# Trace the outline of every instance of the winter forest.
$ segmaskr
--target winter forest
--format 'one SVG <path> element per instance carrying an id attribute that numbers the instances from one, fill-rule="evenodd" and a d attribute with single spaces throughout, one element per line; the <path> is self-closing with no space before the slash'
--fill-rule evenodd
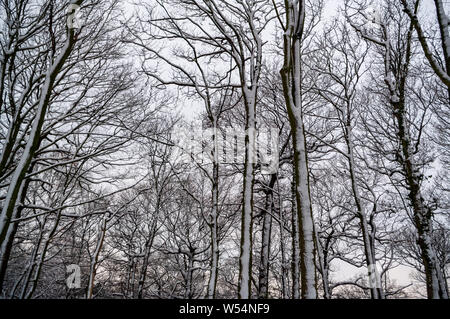
<path id="1" fill-rule="evenodd" d="M 450 267 L 450 1 L 439 0 L 0 0 L 0 299 L 397 299 L 414 298 L 449 299 Z"/>

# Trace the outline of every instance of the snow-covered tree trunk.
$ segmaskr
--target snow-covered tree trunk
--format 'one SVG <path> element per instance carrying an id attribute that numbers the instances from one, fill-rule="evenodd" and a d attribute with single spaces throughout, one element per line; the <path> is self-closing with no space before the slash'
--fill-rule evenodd
<path id="1" fill-rule="evenodd" d="M 132 299 L 134 294 L 134 282 L 136 267 L 136 257 L 131 250 L 130 246 L 127 266 L 127 271 L 126 288 L 124 294 L 124 298 L 128 299 Z"/>
<path id="2" fill-rule="evenodd" d="M 257 27 L 257 20 L 258 8 L 256 2 L 252 1 L 243 6 L 248 18 L 247 23 L 252 36 L 251 41 L 242 39 L 238 42 L 244 41 L 249 45 L 254 47 L 249 54 L 248 60 L 244 58 L 245 54 L 245 50 L 239 54 L 233 53 L 234 60 L 238 66 L 242 92 L 245 109 L 245 128 L 246 132 L 245 141 L 245 154 L 244 171 L 243 194 L 243 204 L 241 222 L 241 242 L 239 262 L 238 291 L 238 295 L 240 299 L 251 299 L 252 249 L 252 234 L 253 202 L 253 189 L 254 183 L 255 165 L 257 161 L 256 136 L 256 108 L 259 82 L 262 70 L 263 42 L 261 35 L 262 30 Z"/>
<path id="3" fill-rule="evenodd" d="M 443 54 L 447 73 L 450 77 L 450 31 L 449 33 L 450 27 L 450 20 L 446 13 L 443 0 L 434 0 L 439 27 L 441 37 Z"/>
<path id="4" fill-rule="evenodd" d="M 414 221 L 418 234 L 418 242 L 421 252 L 422 260 L 424 265 L 428 298 L 433 299 L 448 299 L 448 294 L 444 277 L 441 271 L 433 245 L 432 240 L 432 209 L 425 205 L 425 201 L 421 193 L 420 184 L 420 174 L 415 166 L 413 162 L 413 155 L 411 151 L 411 141 L 409 136 L 405 114 L 405 103 L 404 82 L 401 86 L 399 99 L 391 99 L 393 109 L 393 113 L 396 120 L 398 129 L 397 133 L 401 147 L 401 159 L 403 171 L 406 178 L 406 182 L 408 190 L 408 195 L 414 214 Z"/>
<path id="5" fill-rule="evenodd" d="M 219 162 L 220 160 L 219 155 L 220 153 L 219 148 L 223 145 L 220 145 L 219 140 L 218 120 L 216 116 L 211 116 L 210 119 L 213 125 L 214 132 L 212 137 L 213 141 L 212 157 L 213 157 L 212 169 L 211 188 L 212 207 L 209 224 L 211 235 L 211 250 L 210 273 L 207 290 L 207 299 L 215 299 L 218 274 L 219 258 L 219 236 L 218 232 L 219 196 Z M 210 107 L 210 102 L 206 104 Z"/>
<path id="6" fill-rule="evenodd" d="M 241 221 L 241 239 L 239 263 L 238 294 L 240 299 L 250 299 L 251 287 L 252 243 L 252 234 L 253 202 L 254 169 L 255 167 L 256 137 L 255 133 L 256 119 L 256 86 L 250 89 L 246 87 L 243 89 L 246 108 L 246 129 L 245 144 L 246 148 L 245 152 L 244 175 L 243 205 Z"/>
<path id="7" fill-rule="evenodd" d="M 186 273 L 186 281 L 185 294 L 184 298 L 187 299 L 192 299 L 193 295 L 192 290 L 193 281 L 194 263 L 194 255 L 195 251 L 191 250 L 186 254 L 188 259 Z"/>
<path id="8" fill-rule="evenodd" d="M 6 237 L 9 227 L 10 221 L 16 206 L 20 189 L 33 158 L 40 144 L 40 136 L 55 81 L 60 71 L 71 52 L 75 41 L 75 30 L 72 28 L 67 28 L 67 39 L 59 54 L 49 68 L 46 74 L 34 121 L 22 156 L 12 176 L 0 217 L 0 245 L 2 245 Z M 83 0 L 78 0 L 73 3 L 80 6 Z"/>
<path id="9" fill-rule="evenodd" d="M 97 239 L 95 249 L 91 258 L 88 285 L 86 296 L 87 299 L 91 299 L 93 298 L 95 282 L 100 254 L 102 250 L 106 233 L 107 227 L 107 223 L 108 219 L 106 214 L 104 215 L 99 225 L 97 233 Z"/>
<path id="10" fill-rule="evenodd" d="M 28 299 L 32 298 L 37 286 L 45 260 L 46 255 L 48 251 L 48 248 L 58 228 L 61 217 L 62 212 L 60 209 L 55 216 L 55 220 L 46 238 L 45 237 L 45 228 L 49 215 L 46 215 L 40 229 L 39 237 L 37 243 L 33 252 L 26 278 L 22 287 L 22 291 L 19 299 Z"/>
<path id="11" fill-rule="evenodd" d="M 9 260 L 11 253 L 16 232 L 18 228 L 18 222 L 10 223 L 8 231 L 6 235 L 5 241 L 3 243 L 0 248 L 0 297 L 3 292 L 3 287 Z M 26 193 L 29 185 L 29 179 L 23 183 L 23 184 L 19 192 L 20 203 L 24 201 L 26 197 Z M 13 215 L 13 219 L 20 218 L 23 207 L 21 206 L 16 206 Z"/>
<path id="12" fill-rule="evenodd" d="M 298 218 L 295 185 L 295 182 L 292 183 L 292 208 L 291 212 L 292 216 L 291 220 L 292 226 L 292 299 L 300 299 L 300 294 L 301 290 L 300 285 L 300 244 L 298 226 L 299 228 Z"/>
<path id="13" fill-rule="evenodd" d="M 391 68 L 391 51 L 392 45 L 388 35 L 385 42 L 385 81 L 390 93 L 390 102 L 392 106 L 392 113 L 395 120 L 397 129 L 396 133 L 400 144 L 400 161 L 406 181 L 408 192 L 408 196 L 413 209 L 414 219 L 415 224 L 418 234 L 418 244 L 420 248 L 425 271 L 428 297 L 434 299 L 448 299 L 448 295 L 443 278 L 436 256 L 431 239 L 432 225 L 432 209 L 425 206 L 425 201 L 421 193 L 420 184 L 420 174 L 414 163 L 414 156 L 412 150 L 412 141 L 409 133 L 408 122 L 406 118 L 406 85 L 412 50 L 411 44 L 412 38 L 410 29 L 405 56 L 404 69 L 400 76 L 394 78 Z"/>
<path id="14" fill-rule="evenodd" d="M 286 245 L 288 238 L 286 235 L 286 231 L 285 229 L 286 225 L 286 221 L 284 208 L 280 199 L 279 208 L 279 212 L 280 242 L 281 264 L 281 294 L 283 299 L 287 299 L 289 296 L 288 280 L 289 270 L 288 260 L 286 256 L 287 254 L 287 250 Z M 280 191 L 280 187 L 278 187 L 278 192 Z"/>
<path id="15" fill-rule="evenodd" d="M 319 264 L 318 267 L 320 273 L 322 277 L 323 295 L 324 299 L 331 299 L 331 292 L 329 280 L 329 268 L 328 255 L 327 257 L 328 251 L 328 247 L 322 247 L 317 231 L 315 231 L 315 236 L 317 251 L 317 259 Z"/>
<path id="16" fill-rule="evenodd" d="M 32 285 L 31 279 L 33 274 L 35 270 L 38 265 L 38 258 L 41 245 L 44 240 L 45 218 L 44 221 L 41 225 L 39 231 L 38 237 L 35 246 L 32 251 L 31 255 L 29 259 L 27 267 L 23 281 L 22 289 L 20 295 L 20 299 L 25 299 L 28 293 L 28 288 L 31 282 Z M 11 297 L 14 297 L 15 291 L 19 286 L 21 280 L 18 280 L 15 287 L 11 293 Z"/>
<path id="17" fill-rule="evenodd" d="M 317 295 L 315 267 L 314 225 L 310 199 L 309 180 L 309 175 L 307 159 L 306 144 L 303 119 L 302 100 L 301 65 L 301 44 L 305 19 L 305 1 L 301 0 L 297 2 L 286 0 L 286 31 L 284 35 L 284 64 L 281 73 L 285 98 L 292 134 L 294 150 L 294 176 L 296 196 L 296 202 L 298 210 L 299 233 L 300 237 L 300 248 L 301 292 L 302 298 L 309 299 L 315 299 Z"/>
<path id="18" fill-rule="evenodd" d="M 266 185 L 267 189 L 265 191 L 265 203 L 263 215 L 262 243 L 260 254 L 259 279 L 258 292 L 258 298 L 263 299 L 267 299 L 269 291 L 269 278 L 270 256 L 271 243 L 272 227 L 272 217 L 274 205 L 273 190 L 277 178 L 277 174 L 272 174 L 270 181 L 268 185 Z"/>
<path id="19" fill-rule="evenodd" d="M 213 174 L 212 181 L 212 202 L 211 221 L 210 225 L 211 233 L 211 263 L 210 276 L 208 284 L 207 299 L 214 299 L 216 295 L 216 289 L 218 273 L 219 251 L 218 221 L 219 192 L 218 185 L 219 173 L 217 135 L 217 129 L 214 138 L 214 145 L 215 143 L 214 152 Z"/>
<path id="20" fill-rule="evenodd" d="M 441 0 L 434 0 L 439 27 L 441 37 L 442 49 L 445 67 L 448 78 L 450 78 L 450 20 L 445 11 L 444 2 Z M 450 86 L 448 86 L 448 97 L 450 103 Z"/>
<path id="21" fill-rule="evenodd" d="M 2 147 L 2 151 L 0 157 L 0 181 L 3 180 L 3 176 L 7 173 L 8 162 L 12 161 L 10 157 L 19 132 L 20 128 L 21 121 L 19 117 L 19 110 L 17 110 L 10 125 L 7 135 L 5 139 L 4 144 Z"/>
<path id="22" fill-rule="evenodd" d="M 445 284 L 431 239 L 432 225 L 432 209 L 425 205 L 425 201 L 421 193 L 420 182 L 420 173 L 414 163 L 414 157 L 412 149 L 412 141 L 409 132 L 408 122 L 406 118 L 406 85 L 412 49 L 411 44 L 412 39 L 410 30 L 408 37 L 408 43 L 405 54 L 406 55 L 403 73 L 398 78 L 394 78 L 390 63 L 391 57 L 391 43 L 388 36 L 386 40 L 385 55 L 386 74 L 385 81 L 390 93 L 390 102 L 392 106 L 392 113 L 395 120 L 397 129 L 396 133 L 400 144 L 400 161 L 406 181 L 408 192 L 408 196 L 413 209 L 415 225 L 418 233 L 418 243 L 420 247 L 423 263 L 424 263 L 428 297 L 434 299 L 448 299 L 448 292 L 446 291 Z"/>
<path id="23" fill-rule="evenodd" d="M 449 31 L 450 25 L 450 20 L 445 11 L 444 2 L 441 0 L 434 0 L 439 29 L 441 40 L 444 65 L 438 62 L 433 51 L 433 45 L 428 43 L 428 37 L 422 27 L 417 15 L 420 4 L 420 0 L 416 0 L 412 9 L 407 0 L 401 0 L 404 10 L 408 15 L 417 33 L 419 41 L 422 47 L 423 51 L 433 70 L 442 82 L 448 87 L 449 93 L 449 100 L 450 98 L 450 35 Z"/>
<path id="24" fill-rule="evenodd" d="M 372 248 L 374 244 L 371 239 L 366 213 L 364 208 L 362 205 L 356 174 L 355 165 L 353 139 L 350 111 L 350 107 L 347 107 L 346 113 L 347 117 L 345 125 L 344 137 L 346 142 L 347 150 L 347 155 L 352 192 L 357 211 L 357 215 L 360 221 L 361 233 L 363 239 L 365 256 L 369 279 L 369 285 L 372 299 L 384 299 L 384 294 L 382 290 L 380 277 L 376 267 L 376 260 L 375 253 Z"/>
<path id="25" fill-rule="evenodd" d="M 397 102 L 393 101 L 394 112 L 398 127 L 398 136 L 401 143 L 401 147 L 403 167 L 408 187 L 408 196 L 412 206 L 414 215 L 414 221 L 418 234 L 418 244 L 420 248 L 423 262 L 425 269 L 425 273 L 428 297 L 432 299 L 448 299 L 448 294 L 444 277 L 439 266 L 432 241 L 432 210 L 425 206 L 424 199 L 421 194 L 419 178 L 419 173 L 413 164 L 411 150 L 411 142 L 408 136 L 405 125 L 405 109 L 403 97 Z"/>
<path id="26" fill-rule="evenodd" d="M 150 253 L 153 246 L 153 243 L 156 236 L 157 226 L 157 219 L 156 216 L 152 223 L 147 239 L 145 243 L 143 261 L 139 276 L 137 298 L 142 300 L 144 288 L 147 276 L 147 269 L 148 269 Z M 157 200 L 156 208 L 157 207 L 155 215 L 158 216 L 159 214 L 158 210 L 159 206 L 159 200 Z"/>
<path id="27" fill-rule="evenodd" d="M 19 69 L 20 60 L 18 56 L 26 39 L 30 38 L 38 32 L 46 20 L 43 16 L 35 19 L 27 16 L 27 4 L 22 4 L 23 10 L 16 10 L 17 3 L 5 2 L 1 6 L 2 12 L 7 12 L 5 24 L 6 29 L 5 34 L 7 37 L 2 45 L 3 48 L 0 54 L 0 114 L 6 114 L 11 112 L 11 119 L 7 133 L 3 140 L 0 155 L 0 181 L 2 181 L 8 171 L 9 166 L 15 161 L 13 161 L 19 142 L 17 139 L 22 125 L 25 118 L 22 113 L 25 107 L 27 97 L 33 87 L 34 78 L 37 74 L 32 73 L 25 78 L 27 85 L 21 91 L 16 102 L 10 97 L 8 92 L 14 89 L 15 85 L 18 81 L 14 73 L 20 74 Z"/>

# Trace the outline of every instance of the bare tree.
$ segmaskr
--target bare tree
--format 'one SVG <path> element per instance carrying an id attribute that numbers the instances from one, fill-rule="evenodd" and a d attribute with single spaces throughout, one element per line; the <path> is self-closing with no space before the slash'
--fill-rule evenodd
<path id="1" fill-rule="evenodd" d="M 414 127 L 408 117 L 408 105 L 414 105 L 407 95 L 408 89 L 408 81 L 411 77 L 411 71 L 414 55 L 414 42 L 412 36 L 414 29 L 413 22 L 406 26 L 403 22 L 405 17 L 398 5 L 387 0 L 385 9 L 386 13 L 371 34 L 360 23 L 355 22 L 355 18 L 365 10 L 365 4 L 361 2 L 357 3 L 353 14 L 347 2 L 347 16 L 353 27 L 362 37 L 376 46 L 383 62 L 383 76 L 387 95 L 386 99 L 390 107 L 389 114 L 394 123 L 393 134 L 397 145 L 395 151 L 395 160 L 399 165 L 399 173 L 404 179 L 404 186 L 408 192 L 408 198 L 412 207 L 414 224 L 418 233 L 418 243 L 421 248 L 422 256 L 427 278 L 427 289 L 429 298 L 448 298 L 442 273 L 439 268 L 431 239 L 432 235 L 432 227 L 433 207 L 426 203 L 421 185 L 423 176 L 420 172 L 420 168 L 424 163 L 420 163 L 417 158 L 423 130 L 426 123 L 422 121 L 419 127 L 419 131 L 414 141 L 412 129 Z M 401 33 L 393 33 L 396 26 Z"/>

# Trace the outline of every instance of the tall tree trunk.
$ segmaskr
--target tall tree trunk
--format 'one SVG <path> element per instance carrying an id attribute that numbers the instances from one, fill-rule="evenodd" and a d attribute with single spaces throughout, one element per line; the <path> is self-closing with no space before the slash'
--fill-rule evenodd
<path id="1" fill-rule="evenodd" d="M 193 297 L 192 287 L 193 281 L 194 258 L 194 256 L 195 250 L 191 250 L 188 255 L 188 268 L 186 272 L 187 276 L 186 281 L 185 294 L 184 298 L 187 299 L 192 299 Z"/>
<path id="2" fill-rule="evenodd" d="M 62 211 L 60 210 L 56 214 L 54 223 L 48 234 L 46 239 L 44 241 L 45 233 L 45 228 L 46 222 L 48 215 L 44 217 L 44 221 L 41 228 L 38 241 L 30 259 L 30 264 L 29 268 L 22 290 L 20 298 L 23 299 L 31 299 L 37 287 L 38 282 L 49 246 L 58 227 L 61 217 Z M 42 247 L 41 249 L 41 244 L 43 241 Z"/>
<path id="3" fill-rule="evenodd" d="M 299 227 L 300 241 L 300 259 L 302 298 L 307 299 L 315 299 L 317 295 L 315 264 L 314 226 L 310 200 L 309 177 L 302 107 L 301 58 L 301 42 L 303 35 L 303 31 L 305 20 L 305 1 L 301 0 L 296 3 L 286 0 L 286 21 L 287 29 L 284 35 L 284 64 L 281 73 L 284 94 L 292 133 L 294 150 L 294 176 Z"/>
<path id="4" fill-rule="evenodd" d="M 396 123 L 396 133 L 400 147 L 398 156 L 398 160 L 402 168 L 406 183 L 409 199 L 412 206 L 414 218 L 414 223 L 418 233 L 418 244 L 420 248 L 422 260 L 424 265 L 428 298 L 433 299 L 448 299 L 448 293 L 445 287 L 443 275 L 440 268 L 432 242 L 432 210 L 426 206 L 425 201 L 421 193 L 420 184 L 421 175 L 414 163 L 412 147 L 412 141 L 409 133 L 408 122 L 406 118 L 406 85 L 412 52 L 412 36 L 413 24 L 412 22 L 408 35 L 405 56 L 405 62 L 402 68 L 400 77 L 397 79 L 398 89 L 391 83 L 389 75 L 391 73 L 390 62 L 391 58 L 390 53 L 391 45 L 389 37 L 386 41 L 387 45 L 385 53 L 386 83 L 390 93 L 390 100 L 393 117 Z"/>
<path id="5" fill-rule="evenodd" d="M 263 214 L 262 245 L 260 255 L 259 279 L 258 292 L 258 298 L 263 299 L 267 299 L 269 290 L 268 287 L 269 283 L 270 251 L 271 242 L 272 226 L 272 217 L 274 204 L 273 197 L 273 189 L 277 178 L 277 174 L 272 174 L 270 181 L 265 191 L 266 195 L 265 204 L 265 210 Z"/>
<path id="6" fill-rule="evenodd" d="M 366 36 L 360 31 L 363 37 L 379 46 L 383 46 L 384 70 L 385 81 L 389 96 L 389 101 L 391 108 L 391 115 L 395 125 L 395 133 L 398 142 L 399 148 L 396 152 L 397 161 L 400 165 L 406 188 L 408 192 L 408 197 L 412 207 L 414 218 L 414 223 L 418 236 L 418 244 L 420 248 L 422 261 L 424 265 L 428 298 L 438 299 L 442 298 L 449 299 L 444 277 L 440 268 L 432 242 L 432 209 L 426 205 L 420 189 L 421 177 L 420 168 L 415 164 L 413 143 L 417 143 L 411 139 L 409 130 L 410 126 L 407 119 L 406 94 L 412 53 L 412 37 L 414 29 L 416 30 L 425 53 L 437 75 L 449 86 L 450 83 L 434 63 L 434 58 L 430 55 L 430 51 L 417 18 L 417 13 L 419 1 L 415 2 L 414 13 L 410 8 L 405 0 L 401 0 L 405 11 L 412 20 L 404 42 L 401 42 L 403 50 L 396 53 L 395 60 L 392 56 L 392 50 L 398 45 L 392 44 L 389 31 L 386 25 L 382 23 L 383 35 L 382 41 L 375 41 L 370 37 Z M 438 0 L 435 4 L 439 14 L 439 8 L 442 2 Z M 446 19 L 446 16 L 441 16 L 441 21 Z"/>
<path id="7" fill-rule="evenodd" d="M 292 187 L 292 217 L 291 221 L 292 227 L 292 299 L 300 299 L 301 295 L 300 280 L 300 253 L 299 232 L 298 225 L 299 227 L 298 218 L 296 198 L 295 183 L 293 180 Z"/>
<path id="8" fill-rule="evenodd" d="M 154 239 L 156 235 L 157 224 L 157 220 L 155 216 L 155 220 L 152 221 L 152 224 L 150 230 L 149 236 L 146 241 L 143 262 L 139 276 L 138 289 L 137 299 L 142 299 L 143 297 L 143 293 L 146 279 L 148 266 L 149 262 L 150 253 L 153 246 Z M 157 211 L 156 216 L 160 215 Z M 159 205 L 157 202 L 157 207 L 159 207 Z"/>
<path id="9" fill-rule="evenodd" d="M 19 223 L 15 222 L 10 224 L 5 240 L 5 241 L 1 247 L 0 252 L 0 297 L 3 292 L 3 287 L 9 260 L 11 254 L 14 241 L 15 235 L 17 231 Z M 20 189 L 19 194 L 20 202 L 23 203 L 26 197 L 27 190 L 29 185 L 30 180 L 26 180 Z M 20 218 L 23 207 L 19 205 L 20 206 L 16 206 L 15 211 L 13 214 L 13 219 Z"/>
<path id="10" fill-rule="evenodd" d="M 287 299 L 289 295 L 288 286 L 288 277 L 289 271 L 288 273 L 289 268 L 287 263 L 286 254 L 286 239 L 285 228 L 286 224 L 285 221 L 284 206 L 281 201 L 281 197 L 279 195 L 279 216 L 280 238 L 280 242 L 281 264 L 281 287 L 282 299 Z M 280 187 L 278 181 L 277 186 L 278 194 L 280 194 Z"/>
<path id="11" fill-rule="evenodd" d="M 445 65 L 447 75 L 450 77 L 450 31 L 449 33 L 450 25 L 450 20 L 445 11 L 444 5 L 442 0 L 434 0 L 435 3 L 436 13 L 438 21 L 442 44 L 442 49 Z M 450 87 L 448 87 L 449 100 L 450 102 Z"/>
<path id="12" fill-rule="evenodd" d="M 317 251 L 319 265 L 318 268 L 322 277 L 323 295 L 324 299 L 331 299 L 331 293 L 329 281 L 329 271 L 328 252 L 328 248 L 329 250 L 328 244 L 330 239 L 328 237 L 324 247 L 322 247 L 319 236 L 315 229 L 315 236 Z"/>
<path id="13" fill-rule="evenodd" d="M 350 106 L 347 109 L 347 117 L 344 134 L 347 147 L 347 156 L 349 167 L 349 171 L 353 196 L 357 210 L 357 215 L 360 221 L 361 234 L 363 238 L 364 251 L 368 273 L 370 290 L 372 299 L 384 299 L 384 294 L 382 290 L 381 281 L 376 265 L 375 251 L 373 250 L 374 244 L 371 239 L 366 213 L 362 205 L 356 176 L 354 156 L 353 141 L 350 112 Z"/>
<path id="14" fill-rule="evenodd" d="M 214 160 L 213 165 L 212 188 L 212 206 L 210 226 L 211 232 L 211 264 L 210 275 L 208 284 L 207 297 L 209 299 L 214 299 L 216 296 L 216 289 L 218 273 L 219 253 L 219 237 L 218 233 L 219 193 L 219 148 L 218 137 L 217 122 L 216 118 L 213 119 L 214 129 L 214 148 L 213 153 Z"/>
<path id="15" fill-rule="evenodd" d="M 251 279 L 252 257 L 252 227 L 253 205 L 254 168 L 256 161 L 256 134 L 255 130 L 256 124 L 255 114 L 256 110 L 256 100 L 257 86 L 250 88 L 244 88 L 244 97 L 246 108 L 246 126 L 245 147 L 244 182 L 243 201 L 243 205 L 241 223 L 241 239 L 239 265 L 238 294 L 239 299 L 251 299 Z"/>
<path id="16" fill-rule="evenodd" d="M 0 217 L 0 245 L 3 245 L 9 228 L 10 221 L 16 206 L 19 192 L 27 171 L 28 171 L 34 156 L 39 147 L 41 139 L 41 132 L 44 122 L 53 88 L 56 78 L 72 50 L 75 40 L 75 34 L 74 29 L 68 29 L 67 34 L 67 39 L 60 53 L 55 60 L 50 66 L 47 72 L 36 112 L 35 118 L 22 156 L 12 176 Z M 75 4 L 80 5 L 84 0 L 76 0 Z"/>
<path id="17" fill-rule="evenodd" d="M 93 255 L 91 259 L 90 270 L 89 276 L 88 287 L 86 297 L 88 300 L 93 298 L 93 292 L 95 284 L 95 279 L 97 272 L 99 258 L 103 245 L 106 232 L 107 220 L 106 214 L 102 220 L 99 226 L 98 230 L 96 247 L 94 251 Z"/>
<path id="18" fill-rule="evenodd" d="M 417 168 L 414 167 L 411 156 L 411 142 L 406 127 L 404 102 L 403 98 L 398 102 L 393 102 L 394 113 L 397 123 L 398 129 L 397 133 L 401 146 L 402 157 L 401 161 L 408 188 L 408 196 L 412 206 L 414 215 L 414 221 L 418 234 L 418 244 L 420 248 L 422 260 L 424 265 L 428 298 L 433 299 L 448 299 L 448 293 L 445 286 L 445 279 L 440 268 L 432 242 L 432 210 L 426 206 L 420 190 L 420 174 Z"/>

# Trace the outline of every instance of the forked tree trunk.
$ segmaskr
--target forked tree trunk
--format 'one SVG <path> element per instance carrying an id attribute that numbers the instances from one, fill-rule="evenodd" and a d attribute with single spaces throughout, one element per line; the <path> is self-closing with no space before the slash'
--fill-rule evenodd
<path id="1" fill-rule="evenodd" d="M 303 35 L 303 29 L 305 21 L 305 1 L 301 0 L 296 3 L 294 1 L 286 0 L 286 25 L 287 29 L 284 35 L 284 64 L 281 73 L 282 78 L 284 95 L 292 133 L 294 152 L 294 175 L 296 198 L 296 203 L 298 212 L 300 250 L 301 290 L 302 299 L 316 299 L 317 295 L 315 263 L 314 225 L 311 207 L 309 183 L 309 175 L 307 159 L 305 134 L 304 129 L 302 106 L 301 59 L 301 42 Z"/>

